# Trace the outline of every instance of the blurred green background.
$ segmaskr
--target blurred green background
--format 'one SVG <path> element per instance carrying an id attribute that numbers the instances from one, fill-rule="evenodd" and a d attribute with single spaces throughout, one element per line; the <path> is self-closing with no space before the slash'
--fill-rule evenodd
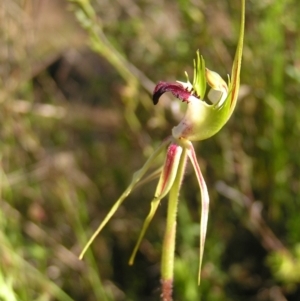
<path id="1" fill-rule="evenodd" d="M 166 206 L 163 202 L 143 242 L 134 266 L 129 267 L 127 263 L 155 189 L 155 181 L 146 183 L 130 196 L 95 242 L 83 262 L 76 259 L 83 245 L 129 182 L 134 171 L 139 168 L 161 140 L 168 136 L 180 117 L 179 102 L 166 95 L 155 108 L 151 101 L 151 90 L 158 81 L 185 80 L 184 71 L 192 73 L 192 61 L 198 48 L 204 57 L 208 67 L 225 77 L 230 71 L 238 36 L 240 15 L 240 0 L 177 0 L 90 0 L 1 0 L 0 5 L 0 156 L 1 160 L 0 235 L 0 301 L 95 300 L 159 300 L 159 267 Z M 300 6 L 297 0 L 246 0 L 246 17 L 245 40 L 239 103 L 230 121 L 218 135 L 195 145 L 199 161 L 206 179 L 211 199 L 208 233 L 204 256 L 201 287 L 197 286 L 199 234 L 199 189 L 192 171 L 188 168 L 180 197 L 175 272 L 174 300 L 199 301 L 300 301 L 300 213 L 299 197 L 300 151 Z"/>

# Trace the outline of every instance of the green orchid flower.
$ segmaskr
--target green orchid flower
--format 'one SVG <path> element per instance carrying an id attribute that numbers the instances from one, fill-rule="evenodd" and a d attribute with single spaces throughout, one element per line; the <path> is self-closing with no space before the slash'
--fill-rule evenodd
<path id="1" fill-rule="evenodd" d="M 240 74 L 243 45 L 245 16 L 245 0 L 242 0 L 241 19 L 241 26 L 239 39 L 231 73 L 227 83 L 215 72 L 205 67 L 205 61 L 198 51 L 194 66 L 193 84 L 186 73 L 187 81 L 171 83 L 167 82 L 159 82 L 156 86 L 153 93 L 153 101 L 155 105 L 159 102 L 160 96 L 167 92 L 171 92 L 174 96 L 187 104 L 187 109 L 184 117 L 180 123 L 172 129 L 172 135 L 164 140 L 145 163 L 143 167 L 134 174 L 130 184 L 113 206 L 91 238 L 88 242 L 80 255 L 80 260 L 88 248 L 119 207 L 144 176 L 160 153 L 167 147 L 167 155 L 161 171 L 160 176 L 155 193 L 150 205 L 150 211 L 144 222 L 137 242 L 129 261 L 132 265 L 138 249 L 148 227 L 161 201 L 165 196 L 169 194 L 166 227 L 163 245 L 161 266 L 162 300 L 172 300 L 172 292 L 176 226 L 176 217 L 179 192 L 188 158 L 194 169 L 201 192 L 200 250 L 199 259 L 198 284 L 200 284 L 202 262 L 207 229 L 209 206 L 209 197 L 206 184 L 197 161 L 196 155 L 191 141 L 200 141 L 211 137 L 220 131 L 229 119 L 236 105 L 240 83 Z M 208 84 L 211 88 L 207 95 L 212 103 L 204 101 Z"/>

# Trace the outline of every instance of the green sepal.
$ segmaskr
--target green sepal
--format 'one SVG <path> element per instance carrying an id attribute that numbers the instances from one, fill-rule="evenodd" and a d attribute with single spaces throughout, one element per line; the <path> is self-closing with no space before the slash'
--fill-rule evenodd
<path id="1" fill-rule="evenodd" d="M 132 180 L 128 187 L 114 204 L 110 210 L 105 217 L 84 247 L 82 251 L 79 256 L 80 261 L 81 260 L 88 249 L 97 236 L 108 222 L 127 197 L 136 186 L 137 184 L 145 174 L 159 154 L 165 149 L 166 145 L 167 145 L 171 142 L 172 138 L 168 136 L 168 138 L 164 140 L 158 148 L 153 153 L 142 167 L 142 168 L 135 172 L 132 178 Z"/>
<path id="2" fill-rule="evenodd" d="M 183 148 L 179 145 L 172 143 L 169 147 L 162 171 L 160 177 L 155 193 L 155 195 L 150 205 L 150 210 L 144 222 L 136 244 L 132 253 L 129 260 L 129 265 L 133 265 L 135 257 L 143 238 L 149 225 L 152 220 L 155 213 L 160 203 L 161 199 L 165 197 L 169 192 L 172 186 L 177 175 L 178 167 L 181 159 Z"/>
<path id="3" fill-rule="evenodd" d="M 237 102 L 238 94 L 240 86 L 240 75 L 242 58 L 243 50 L 244 35 L 245 19 L 245 0 L 241 0 L 241 21 L 239 37 L 238 43 L 236 51 L 232 69 L 231 76 L 228 83 L 229 91 L 230 92 L 227 97 L 225 101 L 225 103 L 229 102 L 230 103 L 229 110 L 227 118 L 225 122 L 228 120 L 233 112 Z"/>

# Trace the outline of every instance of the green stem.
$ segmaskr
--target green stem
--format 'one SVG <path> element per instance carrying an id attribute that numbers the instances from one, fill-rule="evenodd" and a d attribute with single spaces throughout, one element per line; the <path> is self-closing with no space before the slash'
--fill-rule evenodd
<path id="1" fill-rule="evenodd" d="M 184 146 L 180 161 L 176 177 L 172 187 L 169 193 L 169 197 L 167 214 L 167 218 L 165 234 L 164 238 L 162 251 L 161 272 L 162 294 L 161 296 L 163 301 L 172 301 L 172 287 L 173 281 L 174 263 L 175 249 L 176 227 L 176 219 L 178 204 L 178 198 L 180 187 L 183 177 L 186 163 L 187 155 L 187 150 Z"/>

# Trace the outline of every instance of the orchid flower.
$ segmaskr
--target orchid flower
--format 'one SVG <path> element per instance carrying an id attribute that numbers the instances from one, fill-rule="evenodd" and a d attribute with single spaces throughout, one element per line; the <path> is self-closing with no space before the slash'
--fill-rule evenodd
<path id="1" fill-rule="evenodd" d="M 186 72 L 187 82 L 178 81 L 174 83 L 164 82 L 159 82 L 156 86 L 153 93 L 153 104 L 158 104 L 161 95 L 167 92 L 172 93 L 177 98 L 187 104 L 187 109 L 184 117 L 180 123 L 172 129 L 172 135 L 164 140 L 145 163 L 141 169 L 134 173 L 132 180 L 127 188 L 113 206 L 87 244 L 80 255 L 80 260 L 88 248 L 99 233 L 111 218 L 116 211 L 146 173 L 160 153 L 167 147 L 167 152 L 155 193 L 150 205 L 150 211 L 144 222 L 137 242 L 128 264 L 133 264 L 135 256 L 147 229 L 162 199 L 168 194 L 169 196 L 165 236 L 163 244 L 161 270 L 162 292 L 162 300 L 171 300 L 173 277 L 176 224 L 176 217 L 179 191 L 184 174 L 187 158 L 191 162 L 197 178 L 201 193 L 200 251 L 199 262 L 198 283 L 200 284 L 201 269 L 207 229 L 209 206 L 209 197 L 207 187 L 199 166 L 194 149 L 191 141 L 199 141 L 209 138 L 217 133 L 226 123 L 230 117 L 236 105 L 240 83 L 240 74 L 243 45 L 244 31 L 245 0 L 242 0 L 241 25 L 239 39 L 231 73 L 228 77 L 228 84 L 223 80 L 219 74 L 205 67 L 205 62 L 198 50 L 194 66 L 193 83 L 191 83 Z M 204 100 L 207 94 L 212 104 Z M 206 94 L 207 84 L 212 89 Z M 216 94 L 218 99 L 213 98 Z"/>

